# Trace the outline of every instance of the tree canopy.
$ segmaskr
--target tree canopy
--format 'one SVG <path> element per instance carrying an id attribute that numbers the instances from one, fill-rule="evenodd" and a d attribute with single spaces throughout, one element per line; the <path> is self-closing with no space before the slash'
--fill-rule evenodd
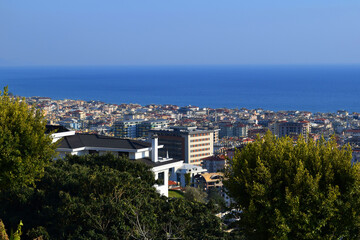
<path id="1" fill-rule="evenodd" d="M 11 190 L 0 193 L 0 213 L 6 225 L 13 227 L 22 219 L 24 226 L 24 232 L 30 239 L 41 236 L 45 239 L 174 239 L 222 239 L 225 235 L 221 228 L 220 219 L 215 216 L 211 204 L 206 204 L 178 199 L 169 199 L 158 194 L 153 186 L 155 183 L 154 176 L 149 167 L 141 163 L 107 154 L 103 156 L 90 155 L 84 156 L 68 156 L 63 160 L 57 160 L 45 169 L 45 175 L 35 188 L 28 188 L 20 190 Z"/>
<path id="2" fill-rule="evenodd" d="M 8 188 L 32 185 L 42 177 L 44 173 L 44 168 L 52 158 L 55 152 L 56 146 L 52 142 L 51 137 L 45 134 L 46 121 L 41 112 L 36 110 L 28 106 L 25 101 L 17 98 L 10 97 L 6 87 L 2 93 L 0 90 L 0 191 Z"/>
<path id="3" fill-rule="evenodd" d="M 227 170 L 227 180 L 225 184 L 230 196 L 236 201 L 241 212 L 241 219 L 238 223 L 238 229 L 248 239 L 354 239 L 360 237 L 360 173 L 359 164 L 351 164 L 352 154 L 350 147 L 338 148 L 335 140 L 326 141 L 322 139 L 316 142 L 310 139 L 307 143 L 301 136 L 295 145 L 291 138 L 276 138 L 269 131 L 263 139 L 258 138 L 254 143 L 247 146 L 241 151 L 237 151 Z"/>

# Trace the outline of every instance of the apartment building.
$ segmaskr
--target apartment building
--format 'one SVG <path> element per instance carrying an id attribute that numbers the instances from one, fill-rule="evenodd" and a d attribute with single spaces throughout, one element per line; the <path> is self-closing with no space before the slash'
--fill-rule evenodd
<path id="1" fill-rule="evenodd" d="M 308 121 L 290 122 L 284 121 L 280 121 L 282 122 L 277 122 L 270 127 L 272 128 L 270 128 L 274 135 L 278 137 L 284 137 L 286 136 L 295 137 L 302 135 L 307 141 L 308 135 L 310 132 L 310 124 Z"/>
<path id="2" fill-rule="evenodd" d="M 184 159 L 184 162 L 190 164 L 201 165 L 202 159 L 213 155 L 214 149 L 214 130 L 205 130 L 197 129 L 197 127 L 177 127 L 172 127 L 168 129 L 156 130 L 152 130 L 148 133 L 150 137 L 156 134 L 159 139 L 159 144 L 164 145 L 164 148 L 158 153 L 164 156 L 169 156 L 175 159 Z"/>
<path id="3" fill-rule="evenodd" d="M 135 120 L 131 120 L 119 121 L 114 124 L 114 136 L 120 138 L 137 138 L 137 126 L 145 120 L 142 119 L 133 119 Z"/>
<path id="4" fill-rule="evenodd" d="M 146 121 L 143 119 L 132 119 L 134 120 L 129 120 L 119 121 L 114 124 L 114 136 L 120 138 L 146 138 L 148 135 L 149 130 L 154 129 L 168 128 L 168 121 L 163 119 L 157 120 L 150 120 Z"/>
<path id="5" fill-rule="evenodd" d="M 229 122 L 223 122 L 219 124 L 220 132 L 220 138 L 227 137 L 247 137 L 249 128 L 248 129 L 248 125 L 240 123 L 240 122 L 235 123 Z"/>

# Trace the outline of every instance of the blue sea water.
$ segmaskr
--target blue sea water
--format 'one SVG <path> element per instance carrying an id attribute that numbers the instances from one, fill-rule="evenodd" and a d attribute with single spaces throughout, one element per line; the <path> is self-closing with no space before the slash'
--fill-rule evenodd
<path id="1" fill-rule="evenodd" d="M 277 111 L 282 110 L 302 110 L 314 112 L 334 112 L 341 109 L 360 112 L 360 64 L 350 66 L 190 66 L 102 67 L 4 67 L 0 68 L 0 87 L 9 85 L 9 91 L 16 95 L 23 96 L 44 96 L 56 99 L 72 99 L 95 100 L 118 104 L 123 103 L 138 103 L 144 105 L 152 103 L 159 104 L 175 104 L 180 106 L 191 105 L 215 108 L 225 107 L 230 108 L 260 108 Z"/>

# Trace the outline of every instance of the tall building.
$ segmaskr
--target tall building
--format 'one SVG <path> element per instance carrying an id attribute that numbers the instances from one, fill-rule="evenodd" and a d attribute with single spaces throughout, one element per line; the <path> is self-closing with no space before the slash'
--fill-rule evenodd
<path id="1" fill-rule="evenodd" d="M 168 129 L 156 130 L 150 130 L 149 135 L 150 137 L 155 134 L 159 137 L 159 144 L 165 146 L 158 152 L 162 156 L 168 156 L 175 159 L 184 159 L 185 163 L 200 165 L 202 161 L 202 159 L 213 155 L 214 149 L 214 130 L 201 130 L 196 127 L 172 127 Z"/>
<path id="2" fill-rule="evenodd" d="M 134 119 L 136 120 L 131 120 L 119 121 L 114 124 L 114 136 L 120 138 L 137 138 L 137 127 L 140 123 L 144 121 L 143 119 Z"/>
<path id="3" fill-rule="evenodd" d="M 220 130 L 219 136 L 220 138 L 227 137 L 247 137 L 248 133 L 248 125 L 237 122 L 237 123 L 224 122 L 219 124 Z"/>
<path id="4" fill-rule="evenodd" d="M 307 141 L 308 135 L 310 132 L 310 124 L 308 121 L 290 122 L 284 121 L 280 121 L 282 122 L 277 122 L 271 127 L 272 133 L 278 137 L 284 137 L 286 136 L 295 137 L 302 135 Z"/>
<path id="5" fill-rule="evenodd" d="M 168 127 L 168 120 L 158 119 L 160 120 L 152 120 L 141 122 L 137 127 L 137 136 L 141 138 L 145 138 L 147 137 L 150 130 L 159 129 L 164 129 Z"/>
<path id="6" fill-rule="evenodd" d="M 146 138 L 148 135 L 149 130 L 153 129 L 157 129 L 166 128 L 168 127 L 168 122 L 169 121 L 160 119 L 161 120 L 150 120 L 146 121 L 142 119 L 136 119 L 132 120 L 129 120 L 119 121 L 114 124 L 114 136 L 120 138 Z"/>
<path id="7" fill-rule="evenodd" d="M 208 170 L 206 171 L 210 173 L 224 171 L 227 163 L 227 160 L 225 156 L 223 155 L 219 155 L 215 156 L 211 156 L 204 159 L 203 160 L 203 164 L 202 166 L 206 169 Z"/>
<path id="8" fill-rule="evenodd" d="M 234 125 L 234 136 L 237 137 L 247 137 L 248 135 L 248 125 L 243 124 L 239 123 L 235 124 Z"/>

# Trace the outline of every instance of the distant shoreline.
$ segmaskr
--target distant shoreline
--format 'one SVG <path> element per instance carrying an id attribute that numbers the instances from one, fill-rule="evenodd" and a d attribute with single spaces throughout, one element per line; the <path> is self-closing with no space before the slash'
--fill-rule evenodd
<path id="1" fill-rule="evenodd" d="M 47 96 L 53 99 L 76 99 L 88 101 L 95 99 L 103 102 L 115 104 L 128 103 L 137 103 L 143 106 L 149 104 L 171 104 L 180 106 L 195 105 L 200 107 L 219 108 L 242 108 L 253 109 L 260 108 L 275 111 L 295 110 L 313 112 L 335 112 L 342 109 L 352 112 L 360 112 L 360 103 L 358 96 L 360 89 L 360 65 L 288 65 L 210 66 L 139 66 L 75 67 L 4 67 L 0 67 L 0 87 L 9 86 L 9 91 L 16 95 L 28 97 L 33 96 Z"/>

